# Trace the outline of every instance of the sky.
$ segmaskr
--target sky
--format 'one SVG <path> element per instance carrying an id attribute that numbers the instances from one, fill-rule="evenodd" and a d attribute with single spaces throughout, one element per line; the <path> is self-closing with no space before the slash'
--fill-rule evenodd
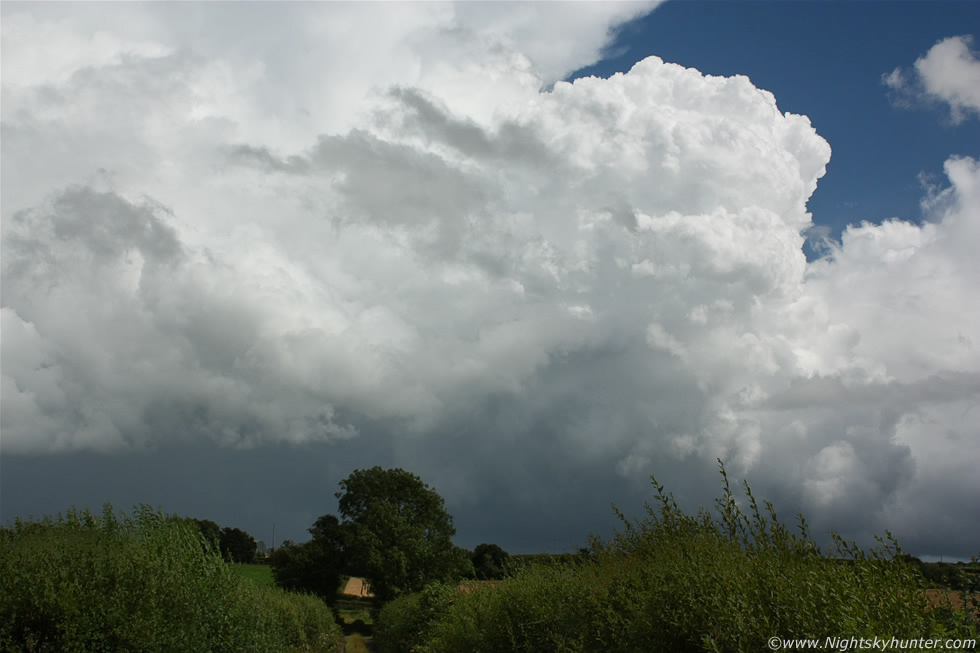
<path id="1" fill-rule="evenodd" d="M 337 484 L 352 471 L 378 465 L 412 470 L 444 497 L 462 547 L 494 542 L 513 553 L 574 550 L 617 526 L 610 504 L 639 517 L 655 476 L 688 511 L 710 505 L 721 490 L 717 459 L 790 522 L 802 511 L 819 541 L 831 530 L 866 547 L 889 529 L 906 551 L 924 558 L 968 559 L 980 552 L 980 306 L 975 288 L 980 269 L 980 5 L 969 2 L 671 2 L 661 3 L 3 3 L 0 159 L 0 522 L 110 502 L 124 511 L 139 503 L 245 530 L 268 544 L 305 540 L 316 517 L 335 512 Z"/>

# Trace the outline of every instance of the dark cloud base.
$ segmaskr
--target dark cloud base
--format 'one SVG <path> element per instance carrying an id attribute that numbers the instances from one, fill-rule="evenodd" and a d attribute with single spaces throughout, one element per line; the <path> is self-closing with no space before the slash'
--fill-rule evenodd
<path id="1" fill-rule="evenodd" d="M 16 517 L 54 515 L 73 506 L 99 509 L 106 501 L 127 512 L 142 502 L 171 513 L 213 520 L 224 526 L 240 527 L 271 546 L 274 522 L 276 542 L 308 540 L 307 528 L 319 515 L 335 512 L 338 483 L 354 469 L 374 466 L 402 466 L 421 475 L 443 495 L 457 524 L 457 544 L 471 549 L 481 542 L 497 543 L 512 553 L 565 552 L 587 546 L 590 532 L 607 538 L 619 524 L 612 510 L 613 503 L 630 517 L 642 517 L 644 500 L 655 504 L 652 486 L 596 473 L 597 466 L 563 466 L 559 458 L 529 457 L 514 447 L 512 470 L 518 470 L 523 484 L 512 484 L 503 472 L 481 497 L 454 494 L 453 470 L 413 469 L 410 459 L 422 460 L 427 446 L 424 441 L 400 441 L 397 456 L 389 441 L 366 434 L 364 440 L 374 440 L 374 446 L 342 444 L 278 446 L 232 451 L 213 445 L 179 445 L 141 453 L 104 454 L 85 452 L 66 454 L 0 456 L 0 521 L 6 524 Z M 720 492 L 720 476 L 696 459 L 681 462 L 661 460 L 652 471 L 688 512 L 711 506 Z M 885 525 L 899 536 L 904 549 L 919 556 L 967 559 L 977 553 L 964 546 L 937 550 L 934 528 L 948 534 L 949 542 L 969 542 L 978 540 L 974 519 L 965 514 L 959 522 L 945 518 L 925 530 L 904 524 Z M 757 497 L 773 500 L 782 519 L 792 522 L 799 505 L 762 479 L 749 479 Z M 861 545 L 872 545 L 874 532 L 863 532 L 860 524 L 829 524 L 810 514 L 814 537 L 822 546 L 830 543 L 825 531 L 835 528 L 856 533 Z M 461 439 L 458 447 L 450 447 L 423 468 L 461 455 L 469 446 Z M 466 464 L 468 477 L 474 468 Z"/>

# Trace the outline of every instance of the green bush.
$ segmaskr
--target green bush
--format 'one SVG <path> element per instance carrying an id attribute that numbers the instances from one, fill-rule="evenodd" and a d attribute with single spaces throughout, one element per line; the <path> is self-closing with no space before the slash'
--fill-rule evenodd
<path id="1" fill-rule="evenodd" d="M 458 593 L 444 618 L 436 620 L 429 628 L 430 638 L 425 651 L 471 651 L 475 653 L 493 653 L 505 651 L 563 651 L 625 650 L 615 646 L 597 646 L 589 643 L 587 623 L 596 607 L 589 600 L 597 579 L 595 574 L 599 569 L 595 566 L 548 564 L 521 568 L 510 578 L 500 584 L 473 585 L 468 593 Z"/>
<path id="2" fill-rule="evenodd" d="M 518 572 L 499 586 L 456 595 L 440 615 L 408 610 L 417 631 L 425 634 L 426 643 L 413 649 L 434 653 L 462 651 L 487 652 L 518 651 L 563 652 L 603 650 L 669 652 L 718 651 L 733 652 L 766 650 L 769 637 L 800 638 L 838 636 L 901 638 L 939 636 L 976 637 L 976 626 L 964 612 L 927 608 L 927 600 L 918 587 L 916 570 L 904 557 L 889 533 L 869 552 L 834 535 L 832 551 L 825 555 L 815 544 L 801 515 L 798 519 L 798 534 L 778 520 L 770 503 L 760 508 L 746 484 L 747 514 L 738 506 L 722 466 L 723 496 L 716 501 L 717 517 L 704 510 L 687 515 L 654 479 L 658 502 L 641 521 L 624 520 L 624 529 L 606 543 L 594 538 L 589 556 L 573 564 L 533 565 Z"/>
<path id="3" fill-rule="evenodd" d="M 0 529 L 0 651 L 229 651 L 336 650 L 339 630 L 328 607 L 312 598 L 259 587 L 238 576 L 192 525 L 144 506 L 137 508 L 132 516 L 118 515 L 107 504 L 100 518 L 87 511 L 71 510 L 67 515 L 35 521 L 16 521 L 12 528 Z"/>
<path id="4" fill-rule="evenodd" d="M 439 583 L 428 585 L 422 592 L 400 596 L 386 603 L 381 609 L 373 624 L 374 644 L 379 653 L 410 653 L 423 650 L 430 637 L 430 626 L 445 616 L 458 594 L 458 590 L 455 586 Z"/>
<path id="5" fill-rule="evenodd" d="M 315 596 L 307 594 L 297 594 L 275 587 L 255 587 L 258 604 L 265 608 L 260 613 L 260 617 L 264 623 L 260 626 L 267 630 L 263 650 L 273 651 L 284 650 L 334 653 L 342 646 L 343 638 L 340 626 L 336 622 L 334 614 L 322 600 Z"/>

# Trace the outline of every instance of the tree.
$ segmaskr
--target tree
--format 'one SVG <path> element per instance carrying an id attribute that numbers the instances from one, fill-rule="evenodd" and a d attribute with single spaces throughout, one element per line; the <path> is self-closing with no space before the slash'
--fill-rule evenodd
<path id="1" fill-rule="evenodd" d="M 496 544 L 482 543 L 476 547 L 471 557 L 476 576 L 480 580 L 493 580 L 502 579 L 506 572 L 509 554 Z"/>
<path id="2" fill-rule="evenodd" d="M 210 520 L 193 519 L 204 537 L 209 543 L 217 549 L 220 541 L 221 529 L 218 524 Z"/>
<path id="3" fill-rule="evenodd" d="M 335 603 L 341 576 L 345 569 L 345 548 L 347 540 L 345 529 L 335 515 L 326 515 L 319 518 L 309 530 L 314 539 L 298 545 L 288 540 L 272 553 L 270 560 L 277 585 L 287 590 L 310 592 L 320 597 L 331 606 Z"/>
<path id="4" fill-rule="evenodd" d="M 367 470 L 356 470 L 340 484 L 342 491 L 336 494 L 339 501 L 339 511 L 345 521 L 340 525 L 348 538 L 348 563 L 352 573 L 366 577 L 375 596 L 384 602 L 401 594 L 419 591 L 433 581 L 456 582 L 471 566 L 466 552 L 453 544 L 451 538 L 456 533 L 452 518 L 446 510 L 441 496 L 417 476 L 402 469 L 386 469 L 375 467 Z"/>
<path id="5" fill-rule="evenodd" d="M 219 542 L 220 550 L 223 557 L 238 563 L 250 563 L 254 561 L 257 545 L 253 537 L 243 530 L 236 528 L 226 528 L 221 529 Z"/>

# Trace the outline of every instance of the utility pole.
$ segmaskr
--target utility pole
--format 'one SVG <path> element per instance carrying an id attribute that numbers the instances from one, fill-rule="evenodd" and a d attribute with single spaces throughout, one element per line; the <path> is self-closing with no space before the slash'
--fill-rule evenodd
<path id="1" fill-rule="evenodd" d="M 272 544 L 272 549 L 274 552 L 275 548 L 275 529 L 276 525 L 274 521 L 273 525 Z"/>

